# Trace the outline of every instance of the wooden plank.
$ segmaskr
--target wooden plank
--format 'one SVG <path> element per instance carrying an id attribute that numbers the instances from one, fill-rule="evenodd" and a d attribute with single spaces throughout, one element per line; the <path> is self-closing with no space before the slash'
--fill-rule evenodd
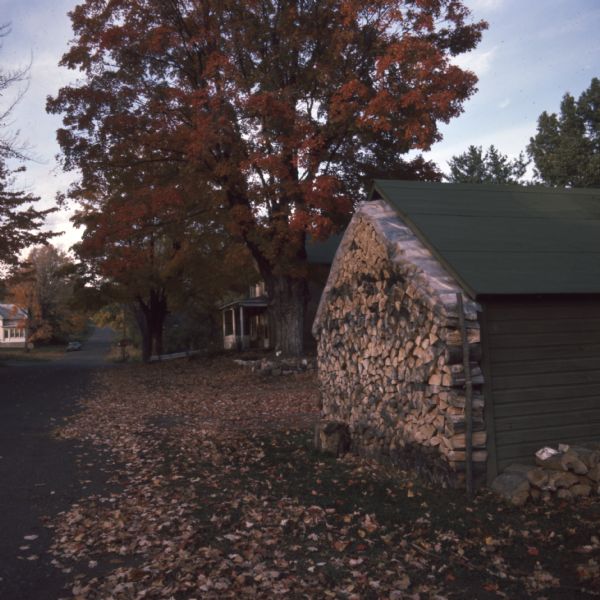
<path id="1" fill-rule="evenodd" d="M 496 431 L 496 443 L 500 447 L 513 443 L 520 443 L 523 439 L 532 442 L 537 442 L 540 447 L 552 440 L 559 440 L 565 443 L 569 443 L 572 438 L 579 437 L 589 437 L 598 439 L 598 434 L 600 430 L 600 421 L 586 423 L 551 427 L 531 428 L 526 431 L 521 430 L 517 431 L 506 431 L 502 432 Z"/>
<path id="2" fill-rule="evenodd" d="M 505 362 L 537 360 L 557 358 L 561 358 L 565 357 L 565 347 L 560 345 L 546 346 L 537 348 L 533 347 L 527 348 L 506 348 L 490 350 L 491 356 L 491 360 L 495 367 L 499 363 Z M 586 358 L 600 357 L 600 344 L 575 344 L 569 347 L 569 353 L 574 356 Z"/>
<path id="3" fill-rule="evenodd" d="M 600 383 L 600 370 L 589 370 L 585 371 L 574 372 L 542 373 L 536 373 L 528 375 L 495 376 L 493 386 L 495 391 L 509 389 L 514 390 L 518 389 L 541 388 L 575 384 L 579 385 L 589 383 Z"/>
<path id="4" fill-rule="evenodd" d="M 506 403 L 515 403 L 539 400 L 562 399 L 567 400 L 578 397 L 596 396 L 600 396 L 600 385 L 594 383 L 588 384 L 558 386 L 546 388 L 542 388 L 536 387 L 528 389 L 511 389 L 499 391 L 494 391 L 494 401 L 497 406 Z"/>
<path id="5" fill-rule="evenodd" d="M 486 302 L 486 307 L 489 311 L 488 318 L 491 322 L 523 320 L 533 321 L 554 319 L 567 320 L 595 319 L 600 318 L 600 296 L 596 295 L 584 296 L 574 296 L 564 297 L 552 297 L 546 296 L 526 297 L 518 298 L 517 302 L 514 297 L 502 298 L 496 297 Z"/>
<path id="6" fill-rule="evenodd" d="M 559 318 L 552 318 L 541 320 L 526 320 L 518 319 L 502 321 L 495 321 L 490 326 L 490 334 L 493 339 L 496 335 L 509 334 L 553 333 L 564 332 L 572 333 L 575 332 L 584 332 L 593 331 L 600 332 L 600 317 L 596 318 Z"/>
<path id="7" fill-rule="evenodd" d="M 589 331 L 585 332 L 577 332 L 577 336 L 570 332 L 545 333 L 531 334 L 511 334 L 490 336 L 490 347 L 492 350 L 496 348 L 519 348 L 547 346 L 561 346 L 566 347 L 577 346 L 581 344 L 596 344 L 600 343 L 600 332 Z"/>
<path id="8" fill-rule="evenodd" d="M 503 432 L 515 431 L 520 431 L 529 432 L 533 428 L 537 429 L 542 428 L 565 427 L 580 424 L 597 423 L 600 427 L 600 401 L 597 406 L 588 410 L 551 413 L 543 414 L 518 416 L 510 415 L 503 417 L 496 415 L 496 434 L 499 435 Z"/>
<path id="9" fill-rule="evenodd" d="M 525 374 L 548 373 L 575 372 L 594 370 L 600 369 L 600 356 L 590 357 L 558 358 L 549 360 L 516 361 L 494 364 L 494 374 L 498 376 L 523 375 Z"/>
<path id="10" fill-rule="evenodd" d="M 569 410 L 575 412 L 589 410 L 600 406 L 600 396 L 596 395 L 586 397 L 571 397 L 555 400 L 548 400 L 545 398 L 535 401 L 525 402 L 519 399 L 511 403 L 498 403 L 495 407 L 495 418 L 505 418 L 511 416 L 519 417 L 528 415 L 533 416 L 559 413 L 564 414 L 566 401 L 568 401 Z"/>

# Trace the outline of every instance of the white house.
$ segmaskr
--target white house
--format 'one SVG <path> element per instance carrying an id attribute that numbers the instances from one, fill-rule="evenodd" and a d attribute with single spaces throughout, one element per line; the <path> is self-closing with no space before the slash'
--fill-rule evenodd
<path id="1" fill-rule="evenodd" d="M 25 347 L 26 343 L 27 315 L 26 311 L 13 304 L 0 304 L 0 347 Z"/>
<path id="2" fill-rule="evenodd" d="M 226 349 L 270 348 L 267 311 L 268 301 L 265 291 L 264 281 L 250 287 L 249 296 L 243 299 L 228 303 L 221 307 L 224 345 Z"/>

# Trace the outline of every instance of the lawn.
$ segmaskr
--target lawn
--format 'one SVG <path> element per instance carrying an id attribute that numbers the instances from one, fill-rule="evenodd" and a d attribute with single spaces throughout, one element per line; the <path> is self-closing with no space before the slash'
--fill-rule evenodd
<path id="1" fill-rule="evenodd" d="M 483 492 L 470 504 L 462 491 L 442 490 L 424 485 L 406 472 L 395 472 L 351 456 L 339 460 L 317 454 L 312 447 L 312 426 L 318 415 L 318 390 L 313 373 L 264 379 L 223 359 L 208 362 L 194 361 L 150 365 L 126 365 L 100 374 L 82 412 L 57 432 L 57 436 L 91 442 L 113 462 L 110 492 L 83 499 L 53 521 L 55 564 L 72 577 L 71 595 L 77 598 L 362 598 L 583 598 L 600 596 L 600 503 L 598 498 L 581 500 L 576 504 L 535 504 L 516 509 Z"/>
<path id="2" fill-rule="evenodd" d="M 41 362 L 54 360 L 63 356 L 65 352 L 66 344 L 54 345 L 41 346 L 34 348 L 27 352 L 23 349 L 19 348 L 0 348 L 0 366 L 5 362 Z"/>

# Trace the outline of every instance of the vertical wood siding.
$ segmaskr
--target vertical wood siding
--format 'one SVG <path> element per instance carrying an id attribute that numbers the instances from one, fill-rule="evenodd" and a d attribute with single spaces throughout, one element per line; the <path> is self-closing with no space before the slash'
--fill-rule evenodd
<path id="1" fill-rule="evenodd" d="M 501 471 L 511 463 L 531 461 L 536 450 L 543 446 L 564 443 L 574 444 L 600 440 L 600 296 L 540 296 L 496 298 L 485 300 L 487 348 L 489 355 L 489 384 L 492 393 L 497 470 Z"/>

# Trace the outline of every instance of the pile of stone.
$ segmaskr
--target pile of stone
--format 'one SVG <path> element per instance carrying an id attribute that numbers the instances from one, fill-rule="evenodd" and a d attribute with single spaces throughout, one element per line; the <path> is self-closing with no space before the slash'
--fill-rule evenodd
<path id="1" fill-rule="evenodd" d="M 512 464 L 492 482 L 492 489 L 516 506 L 524 505 L 528 500 L 539 500 L 547 502 L 555 498 L 566 500 L 600 494 L 600 443 L 592 443 L 578 446 L 559 445 L 558 449 L 546 447 L 539 450 L 535 457 L 535 464 Z"/>
<path id="2" fill-rule="evenodd" d="M 289 375 L 316 369 L 316 360 L 314 357 L 292 358 L 285 358 L 276 357 L 272 358 L 265 358 L 254 360 L 248 360 L 236 359 L 234 362 L 239 365 L 249 368 L 254 372 L 258 373 L 265 376 L 272 376 Z"/>

